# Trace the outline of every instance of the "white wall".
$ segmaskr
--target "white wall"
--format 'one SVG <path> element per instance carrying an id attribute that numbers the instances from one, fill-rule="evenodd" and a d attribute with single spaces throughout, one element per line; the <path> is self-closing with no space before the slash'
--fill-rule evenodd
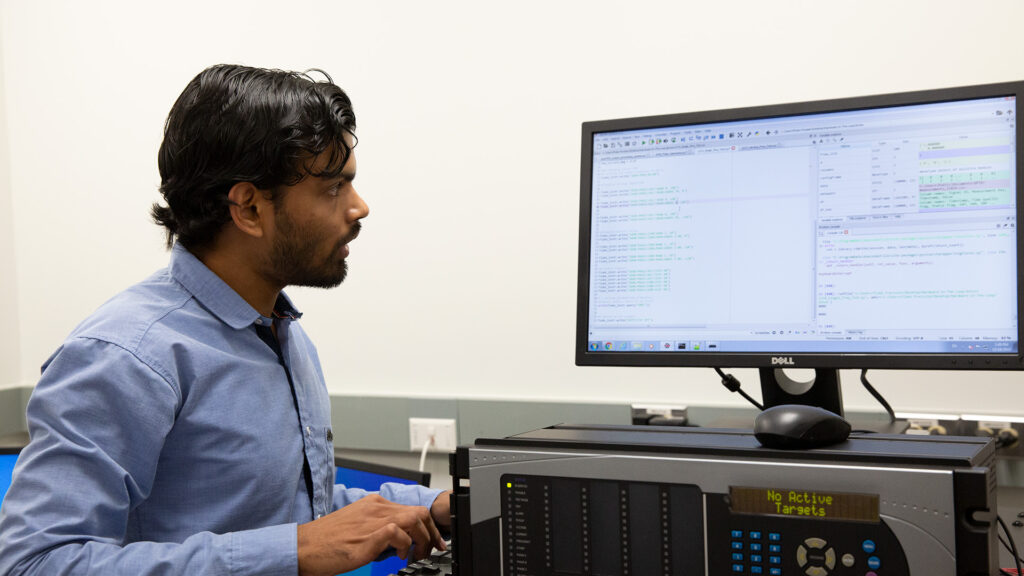
<path id="1" fill-rule="evenodd" d="M 0 301 L 4 308 L 3 318 L 0 331 L 0 388 L 19 384 L 21 379 L 20 366 L 20 344 L 19 315 L 16 278 L 16 265 L 14 239 L 6 104 L 5 100 L 4 63 L 6 54 L 2 43 L 0 43 Z M 7 20 L 4 13 L 0 13 L 0 38 L 6 37 Z"/>
<path id="2" fill-rule="evenodd" d="M 937 0 L 658 2 L 631 1 L 397 2 L 275 1 L 150 3 L 119 1 L 0 0 L 10 158 L 22 381 L 34 381 L 40 364 L 77 322 L 113 293 L 165 264 L 161 232 L 146 216 L 159 184 L 155 159 L 165 115 L 187 81 L 208 64 L 227 62 L 292 69 L 325 68 L 353 97 L 359 122 L 359 189 L 372 208 L 362 236 L 352 247 L 349 281 L 335 291 L 291 290 L 306 315 L 303 321 L 319 345 L 330 387 L 340 393 L 614 400 L 738 404 L 709 369 L 602 369 L 573 367 L 580 125 L 581 121 L 1024 79 L 1018 24 L 1024 20 L 1024 2 Z M 898 409 L 1024 413 L 1024 375 L 879 371 L 873 381 Z M 849 407 L 875 406 L 849 373 L 846 388 Z M 737 371 L 755 389 L 753 371 Z M 10 270 L 0 249 L 0 272 Z"/>

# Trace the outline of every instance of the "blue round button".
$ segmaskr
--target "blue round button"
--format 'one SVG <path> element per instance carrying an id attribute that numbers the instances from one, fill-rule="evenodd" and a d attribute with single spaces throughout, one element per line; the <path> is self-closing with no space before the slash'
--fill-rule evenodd
<path id="1" fill-rule="evenodd" d="M 874 552 L 876 548 L 874 541 L 869 539 L 862 542 L 862 547 L 863 551 L 870 554 Z"/>
<path id="2" fill-rule="evenodd" d="M 881 563 L 879 558 L 876 556 L 870 556 L 867 561 L 868 567 L 872 570 L 877 570 L 880 566 Z"/>

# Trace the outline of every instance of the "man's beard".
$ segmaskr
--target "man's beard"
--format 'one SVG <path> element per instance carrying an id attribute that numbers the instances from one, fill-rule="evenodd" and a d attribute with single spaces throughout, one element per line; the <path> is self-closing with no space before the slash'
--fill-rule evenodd
<path id="1" fill-rule="evenodd" d="M 315 261 L 317 250 L 326 234 L 322 228 L 302 228 L 295 225 L 285 212 L 279 212 L 278 227 L 279 235 L 273 245 L 273 251 L 271 255 L 271 272 L 282 286 L 304 286 L 318 288 L 332 288 L 337 286 L 347 277 L 347 261 L 340 256 L 342 247 L 356 237 L 362 225 L 358 222 L 354 223 L 348 235 L 339 241 L 324 261 Z"/>

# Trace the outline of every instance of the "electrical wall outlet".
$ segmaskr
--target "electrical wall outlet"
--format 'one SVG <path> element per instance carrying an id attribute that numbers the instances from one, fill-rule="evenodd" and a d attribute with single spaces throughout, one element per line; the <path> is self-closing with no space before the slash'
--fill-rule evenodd
<path id="1" fill-rule="evenodd" d="M 456 419 L 418 418 L 409 418 L 410 451 L 420 451 L 433 435 L 434 441 L 427 451 L 436 452 L 451 452 L 457 448 Z"/>

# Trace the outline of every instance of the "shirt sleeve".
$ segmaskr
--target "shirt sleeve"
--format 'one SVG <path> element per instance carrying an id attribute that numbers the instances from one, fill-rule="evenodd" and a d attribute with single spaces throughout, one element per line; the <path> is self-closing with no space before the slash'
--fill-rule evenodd
<path id="1" fill-rule="evenodd" d="M 117 345 L 98 340 L 79 338 L 70 340 L 50 359 L 26 409 L 31 441 L 20 456 L 0 516 L 0 574 L 15 576 L 65 576 L 214 575 L 293 576 L 297 573 L 296 524 L 289 524 L 223 534 L 197 533 L 180 542 L 132 542 L 129 515 L 150 494 L 163 441 L 171 429 L 181 400 L 177 389 L 153 367 Z"/>
<path id="2" fill-rule="evenodd" d="M 379 492 L 381 496 L 389 501 L 405 505 L 431 507 L 434 501 L 445 490 L 433 489 L 418 485 L 407 485 L 395 483 L 386 483 L 381 485 Z M 359 488 L 347 488 L 342 485 L 336 485 L 334 492 L 334 509 L 337 510 L 374 492 L 370 492 Z"/>

